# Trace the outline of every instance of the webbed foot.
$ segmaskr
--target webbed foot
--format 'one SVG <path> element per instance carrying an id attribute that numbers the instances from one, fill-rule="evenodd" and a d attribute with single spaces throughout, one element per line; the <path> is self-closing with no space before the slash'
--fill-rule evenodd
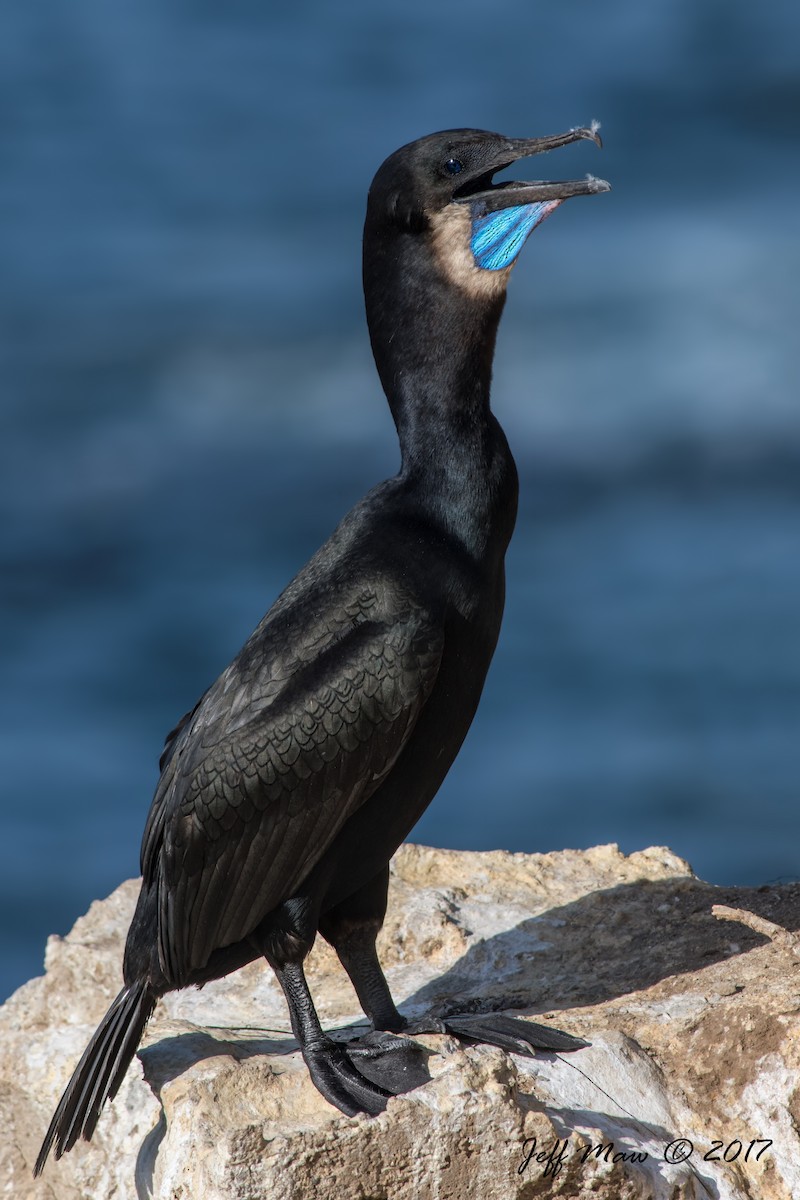
<path id="1" fill-rule="evenodd" d="M 374 1083 L 394 1095 L 406 1093 L 429 1082 L 431 1077 L 426 1065 L 431 1052 L 423 1046 L 407 1037 L 381 1031 L 371 1031 L 356 1042 L 347 1045 L 348 1056 L 356 1063 L 359 1071 Z"/>
<path id="2" fill-rule="evenodd" d="M 533 1057 L 537 1051 L 568 1052 L 587 1047 L 590 1043 L 560 1030 L 533 1022 L 507 1016 L 502 1013 L 489 1013 L 483 1014 L 466 1013 L 456 1014 L 443 1018 L 429 1017 L 407 1022 L 403 1030 L 405 1034 L 426 1033 L 448 1033 L 460 1040 L 470 1043 L 481 1043 L 493 1045 L 507 1051 Z"/>
<path id="3" fill-rule="evenodd" d="M 554 1028 L 497 1013 L 480 1014 L 464 1013 L 441 1018 L 430 1016 L 406 1022 L 401 1035 L 375 1030 L 354 1042 L 342 1043 L 329 1038 L 306 1047 L 303 1052 L 312 1080 L 323 1096 L 343 1113 L 352 1116 L 361 1112 L 376 1115 L 383 1111 L 392 1096 L 406 1093 L 431 1081 L 426 1062 L 429 1051 L 412 1040 L 414 1034 L 431 1033 L 449 1034 L 464 1042 L 490 1044 L 507 1051 L 533 1057 L 536 1052 L 570 1052 L 586 1047 L 591 1043 Z"/>
<path id="4" fill-rule="evenodd" d="M 373 1081 L 356 1068 L 351 1058 L 359 1056 L 341 1043 L 326 1037 L 302 1048 L 302 1052 L 312 1080 L 319 1091 L 330 1103 L 348 1116 L 354 1116 L 361 1112 L 376 1115 L 383 1111 L 392 1093 Z"/>

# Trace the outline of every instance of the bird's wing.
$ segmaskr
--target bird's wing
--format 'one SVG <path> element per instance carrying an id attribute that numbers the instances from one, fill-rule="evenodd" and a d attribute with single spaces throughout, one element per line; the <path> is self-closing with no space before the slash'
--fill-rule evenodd
<path id="1" fill-rule="evenodd" d="M 145 832 L 142 849 L 143 875 L 158 888 L 159 956 L 166 978 L 178 986 L 205 965 L 214 950 L 244 939 L 268 912 L 294 891 L 325 852 L 348 817 L 369 797 L 395 763 L 435 683 L 444 641 L 440 626 L 418 610 L 407 609 L 402 618 L 363 621 L 334 639 L 325 650 L 283 677 L 281 690 L 267 705 L 255 703 L 251 715 L 242 706 L 242 679 L 231 684 L 230 670 L 224 687 L 213 687 L 174 738 Z"/>

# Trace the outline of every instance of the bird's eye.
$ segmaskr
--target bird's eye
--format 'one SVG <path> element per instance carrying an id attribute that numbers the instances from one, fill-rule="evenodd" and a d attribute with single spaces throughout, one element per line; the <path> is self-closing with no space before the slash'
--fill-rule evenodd
<path id="1" fill-rule="evenodd" d="M 461 172 L 463 168 L 463 164 L 458 159 L 452 158 L 444 163 L 444 168 L 447 173 L 451 175 L 455 175 Z"/>

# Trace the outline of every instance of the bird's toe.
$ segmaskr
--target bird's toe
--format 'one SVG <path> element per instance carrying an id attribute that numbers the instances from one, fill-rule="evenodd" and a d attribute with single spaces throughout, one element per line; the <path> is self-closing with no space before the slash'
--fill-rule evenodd
<path id="1" fill-rule="evenodd" d="M 586 1041 L 555 1028 L 508 1016 L 502 1013 L 456 1014 L 443 1019 L 443 1023 L 447 1031 L 461 1040 L 493 1045 L 510 1052 L 533 1056 L 537 1051 L 564 1052 L 576 1051 L 590 1044 Z"/>
<path id="2" fill-rule="evenodd" d="M 568 1052 L 586 1047 L 589 1043 L 584 1040 L 552 1027 L 498 1013 L 477 1014 L 473 1013 L 462 1013 L 444 1017 L 426 1016 L 407 1023 L 403 1032 L 409 1034 L 434 1033 L 449 1034 L 464 1042 L 490 1044 L 510 1052 L 533 1056 L 537 1051 Z"/>
<path id="3" fill-rule="evenodd" d="M 313 1082 L 322 1095 L 332 1104 L 346 1115 L 353 1116 L 363 1112 L 374 1116 L 383 1111 L 392 1093 L 370 1079 L 355 1066 L 344 1046 L 330 1040 L 322 1045 L 305 1049 L 304 1057 Z"/>

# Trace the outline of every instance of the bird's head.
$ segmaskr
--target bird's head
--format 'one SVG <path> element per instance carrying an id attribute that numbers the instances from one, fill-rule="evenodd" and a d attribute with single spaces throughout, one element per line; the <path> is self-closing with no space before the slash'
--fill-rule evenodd
<path id="1" fill-rule="evenodd" d="M 589 176 L 581 180 L 550 182 L 494 182 L 495 174 L 522 159 L 587 138 L 602 146 L 595 123 L 589 128 L 576 128 L 555 136 L 514 140 L 492 132 L 470 129 L 451 130 L 432 134 L 400 148 L 381 165 L 370 188 L 366 229 L 381 240 L 391 240 L 392 233 L 418 234 L 426 239 L 438 267 L 450 283 L 475 296 L 487 298 L 505 290 L 510 270 L 530 232 L 568 197 L 610 191 L 609 183 Z"/>

